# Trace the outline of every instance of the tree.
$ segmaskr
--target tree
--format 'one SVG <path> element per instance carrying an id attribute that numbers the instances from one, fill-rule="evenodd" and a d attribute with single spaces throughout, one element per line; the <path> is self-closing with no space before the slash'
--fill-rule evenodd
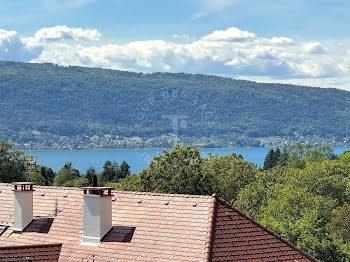
<path id="1" fill-rule="evenodd" d="M 44 177 L 45 181 L 45 185 L 52 185 L 54 179 L 57 174 L 50 168 L 45 166 L 42 166 L 40 170 L 41 175 Z"/>
<path id="2" fill-rule="evenodd" d="M 29 175 L 29 179 L 30 181 L 35 183 L 37 185 L 45 185 L 45 178 L 40 174 L 42 173 L 34 172 L 30 172 Z"/>
<path id="3" fill-rule="evenodd" d="M 182 147 L 177 144 L 172 151 L 168 151 L 164 150 L 162 154 L 153 158 L 147 168 L 143 170 L 140 174 L 142 188 L 146 191 L 154 192 L 188 194 L 206 194 L 211 193 L 210 184 L 205 175 L 203 168 L 203 166 L 206 160 L 202 157 L 199 149 L 188 146 Z"/>
<path id="4" fill-rule="evenodd" d="M 275 232 L 281 235 L 304 250 L 317 257 L 318 255 L 316 247 L 320 245 L 327 235 L 327 230 L 326 225 L 330 222 L 332 211 L 336 206 L 336 201 L 317 195 L 315 195 L 302 188 L 296 188 L 292 186 L 286 186 L 278 192 L 277 197 L 273 199 L 269 199 L 266 206 L 262 206 L 261 211 L 261 222 Z"/>
<path id="5" fill-rule="evenodd" d="M 97 173 L 94 167 L 92 166 L 90 166 L 86 172 L 86 178 L 89 182 L 89 186 L 90 185 L 92 186 L 93 184 L 93 180 L 95 175 L 96 177 Z"/>
<path id="6" fill-rule="evenodd" d="M 206 177 L 210 178 L 211 186 L 211 190 L 228 201 L 233 203 L 237 198 L 239 191 L 245 186 L 254 181 L 256 172 L 256 165 L 248 161 L 238 157 L 235 153 L 224 156 L 214 155 L 215 156 L 209 155 L 208 161 L 204 166 L 204 170 Z"/>
<path id="7" fill-rule="evenodd" d="M 258 220 L 262 219 L 261 218 L 261 208 L 267 205 L 269 199 L 275 199 L 279 191 L 286 186 L 291 178 L 295 177 L 299 170 L 292 168 L 288 166 L 278 166 L 274 168 L 269 170 L 257 172 L 253 182 L 249 184 L 244 187 L 239 191 L 235 205 L 240 209 L 244 211 L 251 216 Z"/>
<path id="8" fill-rule="evenodd" d="M 65 187 L 77 187 L 77 188 L 90 186 L 89 181 L 86 177 L 87 176 L 81 176 L 80 178 L 69 180 L 65 182 L 62 186 Z"/>
<path id="9" fill-rule="evenodd" d="M 70 162 L 69 162 L 65 164 L 64 167 L 59 170 L 56 177 L 54 179 L 54 186 L 61 186 L 68 181 L 71 180 L 80 178 L 80 174 L 79 170 L 72 167 L 72 163 Z"/>
<path id="10" fill-rule="evenodd" d="M 333 160 L 337 159 L 337 157 L 334 153 L 332 147 L 326 145 L 317 147 L 310 144 L 297 144 L 292 146 L 287 149 L 287 152 L 289 156 L 288 161 L 288 163 L 290 166 L 302 169 L 305 168 L 307 162 L 320 162 L 324 160 Z"/>
<path id="11" fill-rule="evenodd" d="M 130 173 L 130 168 L 129 164 L 125 161 L 123 160 L 120 166 L 120 172 L 121 170 L 120 174 L 119 179 L 124 178 L 125 178 L 130 175 L 131 171 Z"/>
<path id="12" fill-rule="evenodd" d="M 339 207 L 335 210 L 333 212 L 333 216 L 330 225 L 330 231 L 334 233 L 337 238 L 341 238 L 344 242 L 349 243 L 350 243 L 350 204 L 346 203 L 343 206 Z"/>
<path id="13" fill-rule="evenodd" d="M 112 162 L 108 160 L 104 164 L 102 172 L 100 174 L 100 181 L 103 182 L 117 182 L 119 176 L 120 170 L 120 169 L 117 162 Z"/>
<path id="14" fill-rule="evenodd" d="M 135 175 L 130 175 L 124 178 L 119 180 L 119 182 L 116 186 L 115 188 L 116 190 L 125 191 L 144 191 L 141 182 L 140 175 L 133 174 Z"/>
<path id="15" fill-rule="evenodd" d="M 266 170 L 271 169 L 273 166 L 273 162 L 274 150 L 272 149 L 270 149 L 267 154 L 264 161 L 263 169 Z"/>
<path id="16" fill-rule="evenodd" d="M 288 164 L 288 159 L 289 157 L 287 151 L 286 153 L 286 149 L 284 149 L 283 152 L 281 152 L 277 165 L 281 165 L 284 166 Z"/>
<path id="17" fill-rule="evenodd" d="M 288 153 L 284 150 L 282 153 L 278 146 L 276 150 L 270 149 L 267 154 L 265 158 L 263 168 L 264 170 L 268 170 L 278 165 L 287 165 L 288 155 Z"/>
<path id="18" fill-rule="evenodd" d="M 23 152 L 16 150 L 10 151 L 14 144 L 1 140 L 0 141 L 0 182 L 6 183 L 15 182 L 26 181 L 24 161 Z"/>

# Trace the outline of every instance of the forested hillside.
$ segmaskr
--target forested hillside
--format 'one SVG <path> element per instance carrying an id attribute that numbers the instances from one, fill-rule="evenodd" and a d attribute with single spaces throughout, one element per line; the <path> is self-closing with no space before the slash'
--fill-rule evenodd
<path id="1" fill-rule="evenodd" d="M 18 147 L 27 148 L 87 148 L 150 147 L 171 145 L 175 142 L 183 142 L 203 146 L 254 146 L 284 142 L 303 142 L 341 144 L 349 138 L 350 114 L 350 92 L 334 89 L 326 89 L 277 84 L 265 84 L 214 76 L 201 75 L 163 73 L 146 74 L 102 69 L 75 67 L 65 67 L 48 64 L 35 64 L 8 62 L 0 62 L 0 138 L 18 143 Z"/>

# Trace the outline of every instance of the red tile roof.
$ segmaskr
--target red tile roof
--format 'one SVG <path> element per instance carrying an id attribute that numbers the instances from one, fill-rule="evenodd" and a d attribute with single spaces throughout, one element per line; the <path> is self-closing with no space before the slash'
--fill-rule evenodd
<path id="1" fill-rule="evenodd" d="M 216 196 L 200 196 L 114 191 L 115 201 L 113 201 L 113 229 L 103 240 L 99 247 L 93 247 L 79 245 L 83 232 L 83 193 L 81 189 L 36 186 L 34 194 L 34 214 L 36 218 L 18 238 L 8 237 L 13 229 L 13 194 L 11 184 L 0 184 L 0 224 L 9 225 L 9 229 L 0 237 L 0 246 L 14 246 L 28 244 L 63 243 L 60 255 L 59 261 L 204 261 L 292 261 L 296 262 L 315 261 L 310 257 L 239 211 Z"/>
<path id="2" fill-rule="evenodd" d="M 216 197 L 215 208 L 212 215 L 214 218 L 212 226 L 211 253 L 211 261 L 257 261 L 261 262 L 266 261 L 302 262 L 317 261 L 310 256 L 271 231 L 243 213 L 219 197 Z"/>
<path id="3" fill-rule="evenodd" d="M 25 262 L 34 261 L 56 262 L 58 262 L 60 251 L 63 244 L 47 244 L 45 245 L 32 245 L 18 246 L 4 247 L 0 247 L 0 262 L 10 262 L 27 261 Z"/>

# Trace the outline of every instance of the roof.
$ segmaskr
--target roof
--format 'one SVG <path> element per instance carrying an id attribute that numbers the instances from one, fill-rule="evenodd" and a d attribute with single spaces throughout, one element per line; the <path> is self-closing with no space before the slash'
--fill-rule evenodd
<path id="1" fill-rule="evenodd" d="M 83 190 L 75 188 L 68 188 L 35 186 L 34 197 L 34 220 L 21 235 L 13 238 L 13 194 L 11 184 L 0 183 L 0 224 L 8 225 L 9 229 L 0 237 L 0 246 L 39 245 L 45 243 L 62 244 L 59 261 L 208 261 L 289 261 L 298 262 L 315 261 L 309 256 L 227 203 L 217 196 L 202 196 L 167 194 L 113 191 L 113 228 L 102 241 L 100 247 L 92 247 L 79 245 L 83 232 Z"/>
<path id="2" fill-rule="evenodd" d="M 7 230 L 8 226 L 6 225 L 1 225 L 0 223 L 0 236 Z"/>
<path id="3" fill-rule="evenodd" d="M 248 261 L 252 262 L 273 261 L 284 261 L 303 262 L 316 261 L 316 260 L 278 235 L 276 234 L 225 201 L 217 196 L 214 213 L 215 221 L 211 228 L 214 232 L 211 244 L 212 252 L 211 261 Z"/>
<path id="4" fill-rule="evenodd" d="M 45 245 L 32 245 L 18 246 L 4 247 L 0 247 L 0 261 L 2 262 L 27 261 L 25 262 L 34 261 L 56 262 L 58 262 L 60 251 L 63 244 L 47 244 Z"/>

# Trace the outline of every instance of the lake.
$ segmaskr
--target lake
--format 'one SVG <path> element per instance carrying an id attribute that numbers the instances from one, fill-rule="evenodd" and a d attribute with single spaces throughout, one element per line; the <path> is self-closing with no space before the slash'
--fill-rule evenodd
<path id="1" fill-rule="evenodd" d="M 132 173 L 139 173 L 142 169 L 147 167 L 153 156 L 159 155 L 162 151 L 162 149 L 136 149 L 134 150 L 71 150 L 67 151 L 63 150 L 25 150 L 23 153 L 33 155 L 37 158 L 37 162 L 41 165 L 50 167 L 56 171 L 63 167 L 66 162 L 71 162 L 74 167 L 80 170 L 81 173 L 85 173 L 90 166 L 94 166 L 99 173 L 102 170 L 105 160 L 116 161 L 120 164 L 124 160 L 130 164 Z M 254 162 L 260 166 L 262 166 L 267 152 L 268 152 L 269 148 L 255 147 L 250 148 L 206 148 L 200 149 L 203 156 L 207 156 L 209 153 L 221 155 L 226 155 L 233 152 L 242 155 L 244 159 Z M 334 151 L 336 154 L 340 154 L 346 150 L 350 150 L 350 147 L 334 147 Z"/>

